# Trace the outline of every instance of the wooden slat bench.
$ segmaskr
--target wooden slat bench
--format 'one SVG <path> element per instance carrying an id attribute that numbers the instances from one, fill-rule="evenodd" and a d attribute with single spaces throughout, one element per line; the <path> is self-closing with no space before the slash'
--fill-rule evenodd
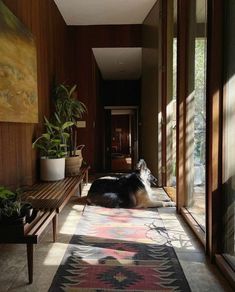
<path id="1" fill-rule="evenodd" d="M 76 194 L 77 190 L 81 196 L 82 184 L 84 177 L 87 184 L 88 182 L 88 176 L 89 166 L 82 167 L 79 175 L 72 177 L 68 177 L 60 181 L 54 182 L 41 182 L 36 184 L 22 194 L 22 200 L 30 202 L 33 206 L 35 208 L 39 210 L 36 218 L 29 224 L 24 224 L 24 235 L 15 234 L 7 231 L 7 235 L 0 236 L 0 243 L 25 243 L 27 246 L 27 255 L 28 269 L 29 283 L 33 283 L 33 245 L 38 243 L 43 232 L 51 221 L 52 222 L 53 230 L 53 242 L 56 242 L 58 219 L 58 215 L 62 210 L 72 196 Z"/>

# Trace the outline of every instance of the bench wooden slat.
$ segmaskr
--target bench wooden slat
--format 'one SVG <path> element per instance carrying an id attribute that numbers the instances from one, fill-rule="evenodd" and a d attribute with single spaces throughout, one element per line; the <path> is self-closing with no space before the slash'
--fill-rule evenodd
<path id="1" fill-rule="evenodd" d="M 37 243 L 41 235 L 45 229 L 45 228 L 52 220 L 55 216 L 57 216 L 55 209 L 54 211 L 50 212 L 48 212 L 48 214 L 42 218 L 41 224 L 40 224 L 36 230 L 34 230 L 33 234 L 37 239 Z M 32 235 L 31 232 L 26 236 L 28 236 Z"/>
<path id="2" fill-rule="evenodd" d="M 38 229 L 44 222 L 51 213 L 52 213 L 54 212 L 47 211 L 45 212 L 41 212 L 40 216 L 37 221 L 33 224 L 32 228 L 29 230 L 25 236 L 27 236 L 31 235 L 36 234 L 36 233 Z"/>
<path id="3" fill-rule="evenodd" d="M 46 196 L 50 196 L 51 193 L 54 192 L 54 191 L 57 186 L 57 193 L 60 186 L 64 184 L 64 181 L 57 181 L 59 182 L 54 182 L 50 183 L 44 182 L 40 184 L 40 185 L 36 187 L 35 191 L 33 190 L 28 192 L 24 194 L 24 198 L 26 199 L 31 196 L 32 197 L 42 198 L 41 199 L 48 197 Z"/>
<path id="4" fill-rule="evenodd" d="M 79 186 L 82 180 L 79 180 L 76 184 L 71 186 L 71 188 L 68 193 L 67 196 L 68 197 L 66 197 L 61 198 L 60 202 L 59 200 L 56 207 L 57 212 L 60 213 L 63 208 L 67 203 L 71 197 L 74 193 L 75 191 Z"/>
<path id="5" fill-rule="evenodd" d="M 49 183 L 42 183 L 40 189 L 37 185 L 37 188 L 36 186 L 37 192 L 35 192 L 31 190 L 30 191 L 25 193 L 23 197 L 23 200 L 30 201 L 35 208 L 44 209 L 52 209 L 56 204 L 56 208 L 60 202 L 64 200 L 64 199 L 68 194 L 70 197 L 70 192 L 75 190 L 79 185 L 83 179 L 85 174 L 85 171 L 79 175 L 75 177 L 70 177 L 63 180 L 64 181 Z"/>
<path id="6" fill-rule="evenodd" d="M 42 189 L 42 194 L 39 198 L 37 195 L 37 198 L 45 199 L 46 198 L 56 199 L 60 197 L 63 193 L 65 189 L 66 191 L 67 186 L 70 182 L 70 180 L 66 178 L 66 179 L 61 182 L 60 184 L 54 183 L 53 182 L 53 186 L 49 192 L 47 187 L 46 189 L 45 185 Z"/>
<path id="7" fill-rule="evenodd" d="M 67 181 L 67 183 L 63 186 L 61 188 L 57 194 L 55 190 L 55 192 L 47 194 L 47 190 L 48 189 L 44 188 L 45 196 L 41 198 L 36 195 L 34 197 L 32 196 L 28 196 L 30 197 L 25 196 L 25 200 L 27 200 L 32 204 L 34 208 L 40 209 L 44 209 L 48 210 L 57 208 L 65 199 L 67 196 L 71 197 L 71 192 L 75 192 L 81 182 L 81 179 L 77 180 Z"/>

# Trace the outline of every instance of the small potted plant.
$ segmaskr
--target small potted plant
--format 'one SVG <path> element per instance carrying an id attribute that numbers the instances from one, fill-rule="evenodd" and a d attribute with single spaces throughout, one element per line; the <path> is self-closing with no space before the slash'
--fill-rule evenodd
<path id="1" fill-rule="evenodd" d="M 26 217 L 25 215 L 21 213 L 21 203 L 18 201 L 5 200 L 0 208 L 0 217 L 1 223 L 8 224 L 25 224 L 26 222 Z"/>
<path id="2" fill-rule="evenodd" d="M 80 167 L 82 163 L 83 158 L 82 157 L 81 151 L 84 145 L 78 145 L 77 140 L 77 135 L 78 130 L 76 124 L 78 119 L 82 118 L 87 111 L 85 104 L 80 101 L 76 98 L 76 94 L 75 94 L 77 86 L 76 85 L 70 86 L 72 87 L 62 84 L 61 84 L 56 87 L 55 94 L 55 105 L 56 111 L 58 115 L 62 122 L 71 122 L 71 126 L 67 129 L 70 136 L 68 142 L 68 155 L 65 161 L 65 170 L 67 176 L 77 175 L 79 173 Z"/>
<path id="3" fill-rule="evenodd" d="M 26 222 L 30 222 L 33 218 L 33 208 L 31 204 L 26 202 L 21 202 L 20 195 L 20 190 L 18 189 L 14 192 L 2 186 L 0 188 L 0 225 L 22 225 L 26 223 Z"/>
<path id="4" fill-rule="evenodd" d="M 37 138 L 33 144 L 33 148 L 37 148 L 41 151 L 40 168 L 40 176 L 41 180 L 46 181 L 55 181 L 63 179 L 65 176 L 65 157 L 67 154 L 67 141 L 69 137 L 69 133 L 65 131 L 74 123 L 68 121 L 63 123 L 60 119 L 57 113 L 54 114 L 54 119 L 53 123 L 48 121 L 48 119 L 44 116 L 45 122 L 46 132 L 42 134 L 39 138 Z"/>

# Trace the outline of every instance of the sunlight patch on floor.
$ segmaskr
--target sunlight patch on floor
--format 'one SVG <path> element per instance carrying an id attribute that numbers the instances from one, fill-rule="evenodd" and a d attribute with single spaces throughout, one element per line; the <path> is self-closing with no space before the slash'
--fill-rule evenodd
<path id="1" fill-rule="evenodd" d="M 49 250 L 47 255 L 44 260 L 43 265 L 48 266 L 52 266 L 50 265 L 56 266 L 60 265 L 61 261 L 62 260 L 68 246 L 68 243 L 54 243 L 52 247 Z"/>
<path id="2" fill-rule="evenodd" d="M 74 208 L 73 206 L 73 208 L 69 213 L 64 220 L 64 221 L 59 231 L 59 234 L 70 234 L 70 235 L 74 234 L 74 232 L 76 228 L 76 226 L 79 221 L 80 215 L 81 215 L 81 211 L 77 208 Z"/>

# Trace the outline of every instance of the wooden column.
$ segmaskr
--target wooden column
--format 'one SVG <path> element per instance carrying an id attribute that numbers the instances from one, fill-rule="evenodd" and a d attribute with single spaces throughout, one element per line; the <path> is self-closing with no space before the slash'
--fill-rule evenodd
<path id="1" fill-rule="evenodd" d="M 212 259 L 215 253 L 221 251 L 221 242 L 222 236 L 221 225 L 222 221 L 221 214 L 222 205 L 221 190 L 222 168 L 222 88 L 222 45 L 223 41 L 222 37 L 223 7 L 222 1 L 216 0 L 208 0 L 208 26 L 207 69 L 207 133 L 208 133 L 206 142 L 207 148 L 207 153 L 206 162 L 207 168 L 206 179 L 207 183 L 206 214 L 206 227 L 207 231 L 206 250 Z"/>
<path id="2" fill-rule="evenodd" d="M 176 152 L 177 161 L 176 165 L 177 171 L 176 175 L 177 179 L 177 208 L 179 212 L 181 207 L 187 206 L 191 201 L 193 192 L 194 174 L 193 172 L 194 168 L 194 159 L 193 155 L 194 149 L 194 97 L 195 51 L 195 37 L 196 15 L 196 0 L 178 0 L 178 35 L 177 70 L 177 132 L 176 137 L 177 143 Z"/>

